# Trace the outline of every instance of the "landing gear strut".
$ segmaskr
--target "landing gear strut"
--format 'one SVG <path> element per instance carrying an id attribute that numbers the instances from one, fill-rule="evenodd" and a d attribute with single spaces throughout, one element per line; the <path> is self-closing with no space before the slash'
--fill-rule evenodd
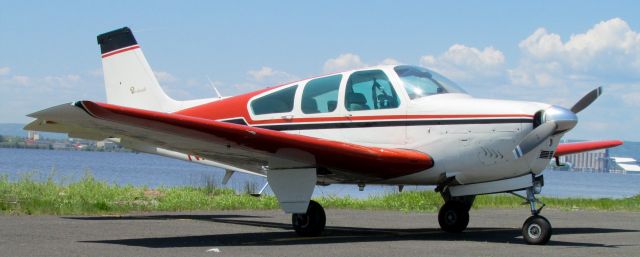
<path id="1" fill-rule="evenodd" d="M 311 200 L 308 207 L 307 212 L 302 214 L 292 214 L 292 223 L 295 231 L 298 235 L 308 237 L 319 236 L 323 231 L 325 227 L 326 219 L 325 213 L 323 207 L 318 203 L 312 200 Z"/>
<path id="2" fill-rule="evenodd" d="M 543 245 L 547 243 L 550 239 L 552 234 L 552 228 L 550 222 L 544 217 L 539 214 L 545 205 L 537 199 L 535 197 L 535 191 L 534 187 L 531 187 L 526 190 L 527 196 L 525 197 L 512 193 L 513 194 L 520 197 L 525 199 L 529 202 L 532 216 L 527 219 L 524 223 L 522 228 L 522 232 L 523 238 L 527 244 L 536 245 Z M 536 207 L 536 203 L 541 204 L 541 207 L 537 209 Z"/>

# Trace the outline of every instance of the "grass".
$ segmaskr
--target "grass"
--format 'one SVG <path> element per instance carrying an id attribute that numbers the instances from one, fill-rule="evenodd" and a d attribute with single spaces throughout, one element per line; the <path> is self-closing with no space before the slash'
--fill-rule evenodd
<path id="1" fill-rule="evenodd" d="M 279 208 L 276 198 L 268 195 L 257 198 L 244 193 L 238 193 L 234 190 L 217 186 L 213 180 L 208 179 L 204 186 L 165 187 L 154 189 L 140 187 L 115 185 L 95 180 L 90 174 L 86 174 L 81 180 L 66 184 L 56 182 L 50 177 L 43 181 L 36 181 L 30 176 L 25 176 L 16 181 L 9 181 L 6 176 L 0 176 L 0 211 L 5 214 L 17 214 L 40 215 L 44 214 L 61 215 L 100 214 L 115 214 L 131 212 L 162 211 L 219 210 L 258 209 L 262 210 Z M 391 193 L 381 196 L 375 196 L 365 199 L 358 199 L 347 197 L 325 197 L 317 199 L 325 208 L 349 209 L 436 212 L 443 202 L 439 194 L 431 191 L 407 191 L 402 193 Z M 571 210 L 580 209 L 615 211 L 640 211 L 640 194 L 636 196 L 622 199 L 552 198 L 543 197 L 542 200 L 551 208 Z M 498 194 L 477 197 L 474 208 L 523 208 L 521 199 L 508 195 Z M 246 185 L 245 190 L 253 189 L 253 185 Z"/>

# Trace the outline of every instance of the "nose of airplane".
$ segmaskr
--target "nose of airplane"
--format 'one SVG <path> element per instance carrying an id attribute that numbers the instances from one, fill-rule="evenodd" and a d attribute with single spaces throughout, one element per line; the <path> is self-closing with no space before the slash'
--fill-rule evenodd
<path id="1" fill-rule="evenodd" d="M 602 88 L 598 87 L 590 92 L 578 101 L 570 110 L 559 106 L 551 106 L 535 113 L 534 118 L 534 129 L 525 136 L 513 151 L 515 158 L 517 159 L 525 155 L 534 149 L 550 136 L 567 131 L 575 127 L 578 121 L 576 113 L 577 113 L 583 110 L 596 100 L 602 92 Z"/>
<path id="2" fill-rule="evenodd" d="M 541 120 L 540 124 L 547 122 L 551 122 L 551 121 L 555 122 L 557 126 L 554 133 L 557 133 L 567 131 L 575 127 L 578 121 L 577 115 L 572 111 L 568 109 L 558 106 L 551 106 L 551 107 L 543 111 L 542 112 Z"/>

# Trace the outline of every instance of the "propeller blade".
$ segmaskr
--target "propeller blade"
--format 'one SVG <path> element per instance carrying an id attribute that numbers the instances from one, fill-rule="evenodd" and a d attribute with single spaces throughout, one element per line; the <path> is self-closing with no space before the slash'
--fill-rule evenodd
<path id="1" fill-rule="evenodd" d="M 587 107 L 592 103 L 601 95 L 602 91 L 602 87 L 598 87 L 587 94 L 574 105 L 571 109 L 572 112 L 577 113 L 581 111 Z"/>
<path id="2" fill-rule="evenodd" d="M 513 151 L 514 155 L 517 159 L 525 155 L 538 146 L 554 133 L 557 127 L 557 123 L 553 121 L 549 121 L 540 125 L 529 133 L 516 147 Z"/>

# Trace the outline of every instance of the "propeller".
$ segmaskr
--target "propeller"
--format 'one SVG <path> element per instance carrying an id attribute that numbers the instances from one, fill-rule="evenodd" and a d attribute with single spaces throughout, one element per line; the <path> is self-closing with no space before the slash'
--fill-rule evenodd
<path id="1" fill-rule="evenodd" d="M 537 147 L 552 135 L 572 129 L 577 123 L 577 113 L 583 110 L 596 100 L 602 94 L 602 87 L 598 87 L 587 94 L 583 97 L 569 110 L 565 108 L 557 106 L 553 106 L 545 110 L 540 111 L 542 115 L 535 115 L 540 118 L 539 125 L 533 129 L 530 133 L 523 138 L 513 151 L 513 153 L 516 159 L 520 158 L 528 153 Z"/>
<path id="2" fill-rule="evenodd" d="M 577 113 L 581 111 L 587 107 L 597 99 L 602 93 L 602 87 L 598 87 L 587 94 L 576 103 L 571 109 L 572 112 L 577 114 Z"/>
<path id="3" fill-rule="evenodd" d="M 542 124 L 537 127 L 528 134 L 516 147 L 513 151 L 516 158 L 517 159 L 528 153 L 539 145 L 555 132 L 557 128 L 557 124 L 553 121 L 549 121 Z"/>

